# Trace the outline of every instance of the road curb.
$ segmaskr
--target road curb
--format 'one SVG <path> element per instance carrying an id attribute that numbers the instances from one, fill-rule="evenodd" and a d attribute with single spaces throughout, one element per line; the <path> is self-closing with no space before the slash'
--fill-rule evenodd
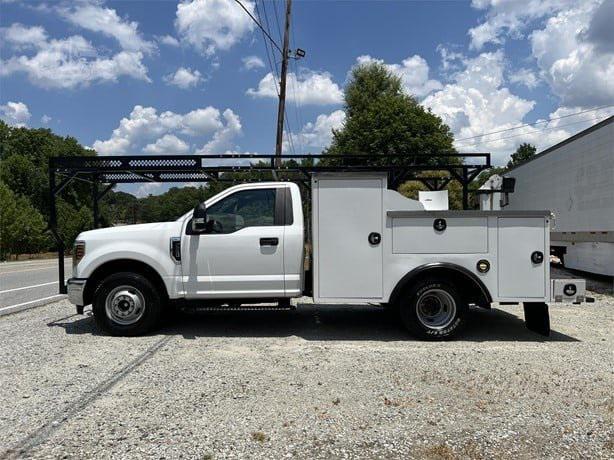
<path id="1" fill-rule="evenodd" d="M 64 293 L 55 295 L 22 303 L 14 305 L 4 307 L 0 307 L 0 317 L 34 308 L 40 307 L 61 300 L 65 299 L 67 297 Z"/>

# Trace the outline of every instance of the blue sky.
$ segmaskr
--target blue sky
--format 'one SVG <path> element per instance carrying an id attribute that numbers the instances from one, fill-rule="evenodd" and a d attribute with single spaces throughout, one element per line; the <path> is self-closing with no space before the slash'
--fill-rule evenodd
<path id="1" fill-rule="evenodd" d="M 288 89 L 288 129 L 284 151 L 318 152 L 330 142 L 331 129 L 343 126 L 342 90 L 349 71 L 355 64 L 377 59 L 402 78 L 405 89 L 450 124 L 460 151 L 492 151 L 496 163 L 503 163 L 520 142 L 529 141 L 544 149 L 614 112 L 614 1 L 554 0 L 475 0 L 471 2 L 293 1 L 292 48 L 305 48 L 307 57 L 292 63 Z M 0 116 L 11 125 L 45 126 L 62 135 L 72 135 L 106 155 L 170 153 L 272 152 L 274 147 L 277 99 L 261 33 L 233 0 L 198 0 L 181 2 L 157 1 L 2 2 L 1 17 Z M 272 35 L 280 43 L 275 16 L 283 17 L 282 1 L 243 2 L 254 15 L 267 13 Z M 140 194 L 159 191 L 154 185 L 133 189 Z"/>

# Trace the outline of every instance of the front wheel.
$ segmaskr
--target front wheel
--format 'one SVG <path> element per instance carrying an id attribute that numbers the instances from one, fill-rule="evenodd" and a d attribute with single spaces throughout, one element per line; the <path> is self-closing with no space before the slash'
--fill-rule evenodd
<path id="1" fill-rule="evenodd" d="M 123 272 L 110 275 L 101 282 L 94 295 L 93 310 L 95 320 L 99 327 L 111 335 L 122 336 L 131 336 L 140 335 L 150 331 L 156 326 L 161 316 L 163 306 L 161 296 L 153 284 L 145 277 L 137 273 Z"/>
<path id="2" fill-rule="evenodd" d="M 417 282 L 408 289 L 402 299 L 399 306 L 402 320 L 407 329 L 414 335 L 422 339 L 435 340 L 448 339 L 458 334 L 465 324 L 468 308 L 454 285 L 448 282 L 435 279 L 426 279 Z"/>

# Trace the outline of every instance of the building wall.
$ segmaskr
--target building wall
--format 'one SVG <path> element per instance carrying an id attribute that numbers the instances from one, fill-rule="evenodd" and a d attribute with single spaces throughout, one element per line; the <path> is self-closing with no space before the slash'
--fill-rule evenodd
<path id="1" fill-rule="evenodd" d="M 510 171 L 506 176 L 516 178 L 515 192 L 509 198 L 510 203 L 506 210 L 549 210 L 555 213 L 556 222 L 552 232 L 614 232 L 614 119 L 607 124 L 551 151 Z"/>

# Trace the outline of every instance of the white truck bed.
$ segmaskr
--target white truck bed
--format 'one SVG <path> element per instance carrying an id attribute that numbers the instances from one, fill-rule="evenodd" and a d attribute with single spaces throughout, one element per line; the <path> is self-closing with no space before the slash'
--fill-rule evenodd
<path id="1" fill-rule="evenodd" d="M 546 211 L 424 211 L 419 203 L 405 198 L 396 192 L 386 188 L 386 175 L 368 174 L 349 174 L 341 177 L 338 173 L 333 176 L 322 174 L 313 177 L 312 192 L 314 271 L 314 301 L 319 302 L 353 302 L 362 301 L 387 302 L 396 285 L 411 270 L 431 264 L 448 264 L 460 267 L 480 279 L 494 302 L 539 302 L 550 301 L 550 274 L 548 260 L 550 213 Z M 490 265 L 489 272 L 481 273 L 475 267 L 480 260 L 487 260 Z M 546 255 L 543 263 L 533 263 L 530 256 L 536 251 Z M 446 229 L 439 232 L 433 227 L 436 219 L 445 219 Z M 372 233 L 381 234 L 381 243 L 371 244 L 367 238 Z"/>

